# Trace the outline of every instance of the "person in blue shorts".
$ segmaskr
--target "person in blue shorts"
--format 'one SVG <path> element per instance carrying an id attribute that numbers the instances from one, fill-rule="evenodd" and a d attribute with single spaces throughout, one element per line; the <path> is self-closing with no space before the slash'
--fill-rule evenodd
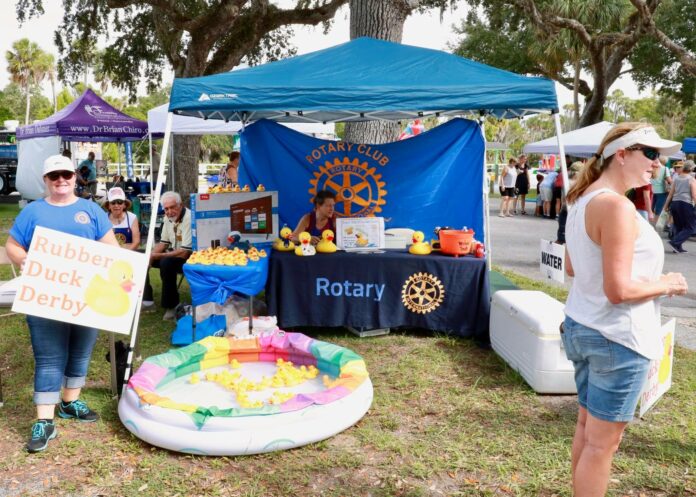
<path id="1" fill-rule="evenodd" d="M 566 304 L 561 336 L 567 357 L 573 362 L 579 403 L 578 417 L 571 452 L 573 494 L 577 497 L 602 496 L 606 492 L 613 458 L 628 422 L 632 420 L 652 360 L 660 358 L 664 350 L 659 331 L 661 327 L 659 298 L 687 294 L 687 282 L 681 273 L 663 273 L 664 249 L 660 237 L 646 220 L 637 213 L 633 203 L 624 195 L 627 190 L 649 184 L 660 155 L 666 156 L 679 150 L 681 143 L 661 139 L 654 128 L 644 123 L 622 123 L 613 127 L 604 138 L 597 152 L 582 169 L 576 182 L 567 194 L 568 214 L 566 225 L 566 271 L 574 278 Z"/>
<path id="2" fill-rule="evenodd" d="M 53 420 L 56 403 L 59 417 L 86 422 L 95 422 L 99 416 L 79 398 L 81 389 L 84 385 L 92 352 L 97 336 L 96 329 L 29 315 L 27 319 L 35 362 L 34 392 L 33 397 L 37 412 L 37 421 L 33 424 L 27 450 L 32 453 L 45 450 L 49 441 L 57 436 L 57 430 Z M 43 168 L 43 177 L 46 187 L 46 197 L 28 204 L 19 214 L 10 230 L 6 248 L 8 256 L 13 263 L 22 268 L 36 228 L 40 226 L 76 236 L 118 246 L 108 215 L 95 203 L 75 196 L 75 173 L 71 160 L 59 154 L 46 159 Z"/>

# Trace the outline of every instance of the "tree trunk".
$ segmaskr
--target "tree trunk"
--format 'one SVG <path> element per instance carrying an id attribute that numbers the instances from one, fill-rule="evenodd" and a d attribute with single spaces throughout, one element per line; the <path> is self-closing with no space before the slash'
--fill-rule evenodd
<path id="1" fill-rule="evenodd" d="M 173 164 L 174 172 L 174 181 L 172 185 L 172 190 L 180 194 L 185 205 L 189 205 L 190 194 L 198 192 L 198 159 L 200 151 L 200 137 L 192 135 L 177 135 L 174 144 L 174 156 L 170 164 Z M 170 171 L 167 178 L 172 176 Z"/>
<path id="2" fill-rule="evenodd" d="M 573 129 L 577 129 L 579 125 L 580 120 L 579 103 L 579 90 L 581 67 L 581 62 L 579 58 L 575 62 L 574 72 L 575 71 L 574 77 L 573 90 L 573 108 L 574 110 Z"/>
<path id="3" fill-rule="evenodd" d="M 50 83 L 51 81 L 52 94 L 54 113 L 57 112 L 57 101 L 55 87 L 55 78 L 51 76 Z"/>
<path id="4" fill-rule="evenodd" d="M 26 108 L 25 121 L 25 125 L 29 125 L 30 109 L 30 99 L 31 97 L 30 90 L 31 92 L 30 85 L 28 82 L 26 89 Z"/>
<path id="5" fill-rule="evenodd" d="M 403 27 L 410 10 L 407 5 L 399 0 L 350 0 L 350 39 L 366 36 L 400 43 L 402 39 Z M 344 140 L 348 142 L 377 144 L 395 141 L 399 137 L 400 127 L 398 123 L 378 122 L 369 122 L 346 123 L 345 129 Z"/>

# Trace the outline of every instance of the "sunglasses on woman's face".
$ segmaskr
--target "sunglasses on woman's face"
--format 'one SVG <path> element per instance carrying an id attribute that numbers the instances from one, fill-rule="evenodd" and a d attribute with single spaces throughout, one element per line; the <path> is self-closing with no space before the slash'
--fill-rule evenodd
<path id="1" fill-rule="evenodd" d="M 124 204 L 124 201 L 120 199 L 118 199 L 110 201 L 110 204 L 116 205 L 120 205 Z"/>
<path id="2" fill-rule="evenodd" d="M 60 177 L 66 180 L 69 180 L 73 178 L 75 174 L 73 171 L 69 171 L 65 170 L 63 171 L 57 171 L 51 172 L 46 174 L 49 180 L 53 181 L 57 181 Z"/>
<path id="3" fill-rule="evenodd" d="M 648 147 L 631 147 L 626 150 L 636 151 L 640 150 L 646 158 L 652 161 L 656 160 L 660 155 L 658 150 L 654 148 Z"/>

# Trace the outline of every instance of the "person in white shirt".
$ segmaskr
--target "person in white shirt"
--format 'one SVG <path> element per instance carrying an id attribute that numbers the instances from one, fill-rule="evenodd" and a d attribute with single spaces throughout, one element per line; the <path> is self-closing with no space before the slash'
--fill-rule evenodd
<path id="1" fill-rule="evenodd" d="M 580 497 L 605 495 L 613 459 L 625 428 L 633 415 L 652 360 L 663 355 L 663 347 L 658 333 L 661 325 L 658 299 L 665 296 L 684 295 L 689 290 L 685 278 L 679 273 L 663 274 L 664 250 L 661 239 L 648 222 L 636 212 L 634 205 L 624 194 L 627 190 L 648 184 L 659 157 L 679 150 L 681 143 L 661 139 L 654 129 L 645 123 L 622 123 L 613 127 L 604 138 L 596 155 L 587 162 L 567 196 L 569 208 L 566 230 L 566 271 L 574 278 L 565 309 L 566 318 L 562 326 L 562 339 L 566 355 L 574 364 L 579 407 L 577 424 L 571 452 L 574 496 Z"/>
<path id="2" fill-rule="evenodd" d="M 512 216 L 513 199 L 515 198 L 515 190 L 516 180 L 518 173 L 516 166 L 517 161 L 512 157 L 505 168 L 503 169 L 500 181 L 501 181 L 501 186 L 502 202 L 499 217 L 508 217 Z"/>

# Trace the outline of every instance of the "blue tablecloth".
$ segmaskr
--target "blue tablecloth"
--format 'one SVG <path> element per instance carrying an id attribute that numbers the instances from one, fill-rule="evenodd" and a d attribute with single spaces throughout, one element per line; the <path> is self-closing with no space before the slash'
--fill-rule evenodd
<path id="1" fill-rule="evenodd" d="M 247 266 L 231 266 L 192 264 L 184 264 L 183 269 L 191 290 L 192 304 L 201 305 L 210 302 L 214 302 L 222 305 L 234 292 L 250 296 L 254 296 L 264 289 L 268 274 L 268 256 L 256 262 L 250 261 Z"/>
<path id="2" fill-rule="evenodd" d="M 349 326 L 368 329 L 405 326 L 422 328 L 472 337 L 483 342 L 489 342 L 488 330 L 490 307 L 488 276 L 485 260 L 468 257 L 457 258 L 435 254 L 427 256 L 414 256 L 403 250 L 388 250 L 380 254 L 369 254 L 338 252 L 334 254 L 320 254 L 310 257 L 299 257 L 291 253 L 273 252 L 266 291 L 269 315 L 276 315 L 281 326 Z"/>

